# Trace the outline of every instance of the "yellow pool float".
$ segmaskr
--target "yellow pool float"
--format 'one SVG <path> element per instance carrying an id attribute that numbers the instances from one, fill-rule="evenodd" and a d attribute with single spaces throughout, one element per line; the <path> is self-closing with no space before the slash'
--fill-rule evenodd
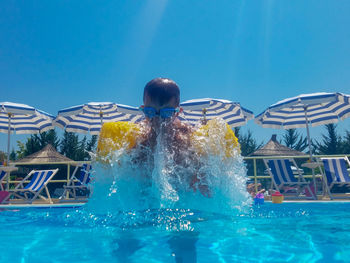
<path id="1" fill-rule="evenodd" d="M 202 155 L 219 155 L 223 154 L 227 158 L 233 157 L 237 151 L 240 152 L 240 146 L 238 140 L 233 131 L 229 125 L 217 119 L 212 119 L 207 122 L 207 124 L 203 125 L 198 129 L 191 135 L 192 139 L 193 145 L 197 152 Z M 224 149 L 224 153 L 221 151 Z"/>
<path id="2" fill-rule="evenodd" d="M 141 130 L 139 125 L 129 122 L 114 122 L 116 123 L 110 122 L 112 123 L 106 123 L 102 126 L 99 138 L 97 149 L 98 155 L 101 157 L 105 157 L 112 152 L 113 152 L 122 148 L 131 149 L 135 147 L 138 142 L 138 140 L 141 136 Z"/>
<path id="3" fill-rule="evenodd" d="M 194 149 L 201 155 L 217 155 L 224 154 L 225 158 L 233 157 L 235 153 L 240 151 L 240 146 L 237 138 L 229 125 L 216 119 L 208 120 L 207 124 L 201 126 L 191 134 L 191 138 Z M 117 122 L 113 123 L 106 123 L 102 126 L 99 138 L 97 150 L 99 157 L 105 157 L 115 151 L 123 148 L 127 150 L 134 148 L 141 139 L 142 135 L 141 128 L 138 124 L 127 122 Z M 223 154 L 222 149 L 226 149 Z"/>

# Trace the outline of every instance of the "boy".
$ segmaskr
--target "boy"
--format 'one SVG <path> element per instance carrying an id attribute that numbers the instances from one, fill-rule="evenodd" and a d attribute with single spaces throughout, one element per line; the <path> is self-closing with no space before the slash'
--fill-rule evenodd
<path id="1" fill-rule="evenodd" d="M 130 150 L 135 150 L 133 153 L 133 163 L 138 164 L 147 163 L 148 167 L 154 165 L 154 155 L 156 151 L 159 136 L 162 137 L 161 143 L 168 158 L 176 168 L 174 173 L 169 176 L 174 180 L 169 180 L 176 190 L 178 183 L 185 183 L 194 191 L 199 190 L 204 197 L 212 197 L 207 184 L 205 176 L 198 173 L 200 165 L 199 156 L 192 150 L 191 139 L 191 135 L 194 131 L 190 125 L 183 123 L 179 120 L 178 115 L 181 110 L 179 107 L 180 99 L 180 90 L 176 83 L 172 80 L 165 78 L 155 78 L 146 84 L 144 89 L 143 100 L 144 105 L 140 107 L 145 116 L 145 120 L 139 124 L 127 124 L 105 123 L 101 130 L 98 151 L 102 154 L 106 143 L 103 139 L 112 137 L 115 133 L 115 142 L 113 146 L 108 148 L 109 152 L 126 146 L 121 141 L 128 139 L 129 143 L 126 148 Z M 116 130 L 113 132 L 108 132 L 112 129 Z M 193 174 L 188 175 L 189 171 Z M 145 175 L 149 177 L 152 175 Z"/>

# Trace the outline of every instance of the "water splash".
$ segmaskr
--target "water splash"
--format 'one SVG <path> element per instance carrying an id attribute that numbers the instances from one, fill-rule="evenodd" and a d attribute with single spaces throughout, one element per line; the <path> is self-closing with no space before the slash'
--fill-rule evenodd
<path id="1" fill-rule="evenodd" d="M 140 144 L 133 149 L 129 150 L 125 147 L 115 151 L 108 156 L 108 163 L 94 161 L 93 165 L 96 169 L 93 187 L 93 194 L 87 206 L 88 210 L 94 213 L 111 213 L 123 211 L 138 211 L 152 209 L 187 209 L 226 214 L 242 213 L 251 203 L 251 199 L 246 190 L 246 168 L 238 148 L 233 149 L 230 158 L 226 156 L 227 152 L 225 141 L 225 134 L 227 127 L 223 121 L 217 120 L 218 125 L 208 131 L 208 136 L 196 136 L 196 147 L 192 145 L 182 145 L 174 142 L 174 134 L 169 134 L 169 123 L 163 123 L 154 138 L 154 145 Z M 209 198 L 204 196 L 202 189 L 208 192 Z M 198 153 L 198 146 L 207 154 Z M 144 130 L 150 130 L 145 125 Z M 193 176 L 197 178 L 194 183 Z M 214 153 L 212 150 L 213 146 L 215 147 Z"/>

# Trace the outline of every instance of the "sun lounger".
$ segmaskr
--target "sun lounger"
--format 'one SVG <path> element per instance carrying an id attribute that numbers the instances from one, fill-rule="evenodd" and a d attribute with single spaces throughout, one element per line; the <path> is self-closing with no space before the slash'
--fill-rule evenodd
<path id="1" fill-rule="evenodd" d="M 67 185 L 63 186 L 64 187 L 64 191 L 60 198 L 61 200 L 67 198 L 71 197 L 75 199 L 84 198 L 84 199 L 88 197 L 90 192 L 89 181 L 90 183 L 91 178 L 92 166 L 89 164 L 84 164 L 76 167 L 69 181 L 68 181 Z M 80 171 L 78 173 L 78 171 L 80 167 Z"/>
<path id="2" fill-rule="evenodd" d="M 3 184 L 7 178 L 8 174 L 8 172 L 1 170 L 0 173 L 0 187 L 1 191 L 4 191 L 5 190 Z"/>
<path id="3" fill-rule="evenodd" d="M 309 186 L 309 183 L 305 181 L 303 176 L 294 159 L 264 159 L 265 165 L 272 179 L 273 184 L 277 191 L 282 192 L 282 190 L 288 189 L 288 191 L 285 191 L 285 197 L 287 198 L 289 197 L 286 192 L 291 192 L 290 190 L 292 187 L 295 196 L 292 197 L 297 198 L 305 198 L 310 199 L 308 198 L 316 199 L 315 195 L 314 195 Z M 295 178 L 292 168 L 292 165 L 296 167 L 296 171 L 298 172 L 299 179 Z M 309 196 L 304 196 L 302 195 L 307 188 Z"/>
<path id="4" fill-rule="evenodd" d="M 346 166 L 350 166 L 350 164 L 349 159 L 345 156 L 346 157 L 332 158 L 321 158 L 322 161 L 324 166 L 324 170 L 323 177 L 326 183 L 325 184 L 328 194 L 331 199 L 336 198 L 344 198 L 344 195 L 340 196 L 336 196 L 331 192 L 333 187 L 334 188 L 338 186 L 346 186 L 350 187 L 350 178 L 349 173 Z"/>
<path id="5" fill-rule="evenodd" d="M 52 204 L 51 197 L 47 185 L 49 182 L 58 171 L 59 169 L 53 170 L 33 170 L 17 185 L 15 189 L 9 190 L 10 195 L 9 195 L 8 199 L 14 198 L 18 198 L 23 200 L 27 203 L 31 203 L 39 198 L 40 198 L 46 202 Z M 46 193 L 46 197 L 41 194 L 44 189 Z M 26 183 L 29 179 L 30 181 Z"/>

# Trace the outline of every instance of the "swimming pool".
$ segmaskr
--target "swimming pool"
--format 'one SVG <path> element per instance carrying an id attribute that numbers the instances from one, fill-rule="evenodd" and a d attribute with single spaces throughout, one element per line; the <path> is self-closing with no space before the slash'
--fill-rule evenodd
<path id="1" fill-rule="evenodd" d="M 276 204 L 266 203 L 260 207 L 253 206 L 245 212 L 230 216 L 219 213 L 207 213 L 185 209 L 169 209 L 93 214 L 87 208 L 73 209 L 26 209 L 1 212 L 0 221 L 1 248 L 0 262 L 174 262 L 182 258 L 184 262 L 350 262 L 350 203 L 290 203 Z"/>

